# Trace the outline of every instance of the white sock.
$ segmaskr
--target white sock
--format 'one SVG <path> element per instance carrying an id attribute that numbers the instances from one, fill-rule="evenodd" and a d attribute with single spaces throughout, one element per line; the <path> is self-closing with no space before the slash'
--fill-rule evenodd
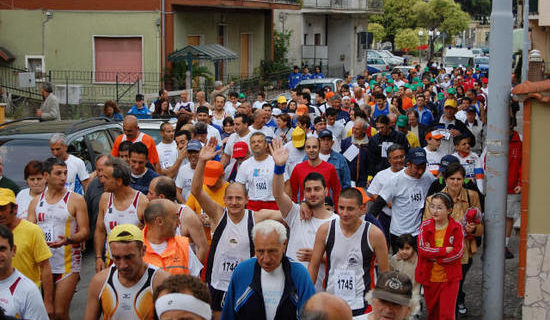
<path id="1" fill-rule="evenodd" d="M 506 247 L 510 246 L 509 245 L 510 237 L 506 237 Z"/>

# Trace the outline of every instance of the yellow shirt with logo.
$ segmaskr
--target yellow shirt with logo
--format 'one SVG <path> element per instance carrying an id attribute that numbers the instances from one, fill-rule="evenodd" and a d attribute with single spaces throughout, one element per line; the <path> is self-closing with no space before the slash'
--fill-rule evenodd
<path id="1" fill-rule="evenodd" d="M 40 263 L 50 258 L 52 254 L 45 240 L 43 232 L 39 226 L 26 220 L 21 220 L 19 224 L 13 229 L 14 241 L 16 248 L 16 253 L 12 261 L 12 265 L 20 272 L 30 279 L 39 287 L 41 282 Z"/>

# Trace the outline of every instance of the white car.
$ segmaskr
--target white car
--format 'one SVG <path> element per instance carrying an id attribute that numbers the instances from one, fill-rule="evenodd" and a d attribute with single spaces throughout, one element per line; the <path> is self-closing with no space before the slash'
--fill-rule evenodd
<path id="1" fill-rule="evenodd" d="M 168 121 L 175 129 L 177 122 L 178 121 L 174 118 L 168 120 L 162 119 L 140 119 L 138 123 L 140 131 L 145 133 L 153 138 L 156 144 L 161 143 L 162 139 L 160 132 L 160 128 L 161 124 Z"/>

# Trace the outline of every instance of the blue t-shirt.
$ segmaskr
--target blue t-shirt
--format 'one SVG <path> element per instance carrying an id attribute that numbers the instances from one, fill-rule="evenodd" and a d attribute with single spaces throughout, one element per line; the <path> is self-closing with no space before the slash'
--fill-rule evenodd
<path id="1" fill-rule="evenodd" d="M 135 105 L 131 107 L 127 114 L 128 115 L 133 115 L 137 117 L 135 118 L 142 119 L 151 119 L 152 117 L 149 110 L 146 105 L 143 105 L 141 109 L 138 108 L 137 105 Z"/>

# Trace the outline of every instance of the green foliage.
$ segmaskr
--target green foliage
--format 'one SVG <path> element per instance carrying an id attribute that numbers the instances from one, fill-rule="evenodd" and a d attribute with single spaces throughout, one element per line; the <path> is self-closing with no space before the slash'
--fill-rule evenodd
<path id="1" fill-rule="evenodd" d="M 374 15 L 370 18 L 372 22 L 381 24 L 384 28 L 385 32 L 387 38 L 392 39 L 396 36 L 398 31 L 404 29 L 408 28 L 412 29 L 416 27 L 416 21 L 414 18 L 414 13 L 411 9 L 418 3 L 424 0 L 384 0 L 384 13 L 381 15 Z"/>
<path id="2" fill-rule="evenodd" d="M 186 79 L 187 65 L 186 61 L 178 61 L 173 64 L 171 69 L 165 74 L 165 80 L 171 80 L 174 88 L 179 89 L 184 89 L 186 84 Z M 199 77 L 203 77 L 206 81 L 205 85 L 210 85 L 213 81 L 213 76 L 211 71 L 206 67 L 202 66 L 198 63 L 193 63 L 192 68 L 193 83 L 198 85 L 199 81 Z"/>
<path id="3" fill-rule="evenodd" d="M 408 28 L 398 30 L 394 40 L 396 49 L 405 51 L 409 51 L 415 49 L 419 44 L 419 38 L 418 33 L 415 29 Z"/>
<path id="4" fill-rule="evenodd" d="M 386 34 L 384 28 L 385 27 L 378 23 L 369 23 L 368 26 L 368 32 L 369 32 L 373 33 L 373 37 L 376 42 L 381 42 L 384 38 Z"/>
<path id="5" fill-rule="evenodd" d="M 290 45 L 290 38 L 292 33 L 292 29 L 288 32 L 280 32 L 274 29 L 273 33 L 274 59 L 272 60 L 269 59 L 261 61 L 259 70 L 260 74 L 263 78 L 269 78 L 271 74 L 285 73 L 290 71 L 290 67 L 288 65 L 288 61 L 287 57 L 288 49 Z"/>
<path id="6" fill-rule="evenodd" d="M 425 28 L 431 30 L 437 29 L 446 33 L 450 36 L 454 36 L 467 29 L 470 22 L 470 18 L 468 14 L 461 9 L 459 4 L 451 0 L 432 0 L 428 2 L 417 2 L 413 8 L 414 15 L 417 25 Z"/>
<path id="7" fill-rule="evenodd" d="M 462 10 L 466 12 L 476 20 L 482 20 L 482 19 L 490 16 L 491 12 L 491 0 L 454 0 L 461 5 Z"/>

